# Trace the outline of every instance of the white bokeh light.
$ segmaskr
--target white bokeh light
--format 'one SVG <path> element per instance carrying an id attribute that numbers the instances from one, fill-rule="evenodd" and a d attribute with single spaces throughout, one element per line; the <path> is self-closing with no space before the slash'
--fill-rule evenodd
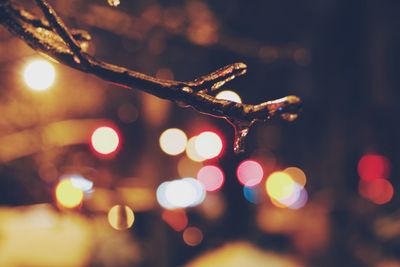
<path id="1" fill-rule="evenodd" d="M 113 153 L 116 152 L 119 147 L 120 141 L 120 139 L 118 133 L 113 128 L 105 126 L 96 129 L 93 133 L 91 139 L 91 143 L 94 150 L 98 153 L 102 155 L 108 155 Z"/>
<path id="2" fill-rule="evenodd" d="M 227 100 L 238 103 L 242 103 L 242 101 L 240 97 L 236 92 L 229 90 L 226 90 L 222 91 L 216 95 L 216 99 L 225 100 Z"/>
<path id="3" fill-rule="evenodd" d="M 42 59 L 38 59 L 28 63 L 24 70 L 23 75 L 25 83 L 27 84 L 29 88 L 35 91 L 45 91 L 54 83 L 56 74 L 53 65 L 47 61 Z"/>
<path id="4" fill-rule="evenodd" d="M 223 144 L 221 138 L 215 133 L 210 131 L 206 131 L 197 136 L 195 140 L 195 148 L 198 154 L 202 157 L 206 159 L 209 159 L 217 157 L 221 152 L 223 147 Z"/>
<path id="5" fill-rule="evenodd" d="M 185 150 L 187 143 L 187 137 L 185 133 L 181 130 L 176 128 L 172 128 L 165 130 L 161 135 L 159 141 L 161 149 L 167 154 L 170 155 L 177 155 L 185 151 Z"/>

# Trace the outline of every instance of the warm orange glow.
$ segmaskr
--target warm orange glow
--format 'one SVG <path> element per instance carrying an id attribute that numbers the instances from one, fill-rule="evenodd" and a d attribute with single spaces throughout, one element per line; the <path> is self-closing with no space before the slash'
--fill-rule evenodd
<path id="1" fill-rule="evenodd" d="M 242 103 L 242 101 L 240 97 L 236 92 L 229 90 L 225 90 L 223 91 L 222 91 L 216 95 L 216 99 L 227 100 L 238 103 Z"/>
<path id="2" fill-rule="evenodd" d="M 198 135 L 195 141 L 195 148 L 198 154 L 202 157 L 206 159 L 211 159 L 217 157 L 221 153 L 223 146 L 223 144 L 221 139 L 218 134 L 215 133 L 210 131 L 205 131 Z"/>
<path id="3" fill-rule="evenodd" d="M 299 168 L 295 167 L 289 167 L 284 170 L 284 172 L 288 174 L 293 180 L 294 181 L 299 185 L 303 187 L 305 186 L 307 180 L 306 177 L 305 173 Z"/>
<path id="4" fill-rule="evenodd" d="M 203 234 L 201 230 L 199 228 L 195 227 L 188 227 L 183 233 L 183 239 L 186 244 L 190 246 L 196 246 L 200 244 L 202 242 L 203 238 Z"/>
<path id="5" fill-rule="evenodd" d="M 394 194 L 394 190 L 392 185 L 390 181 L 383 179 L 376 179 L 369 181 L 365 181 L 361 180 L 359 186 L 359 191 L 362 196 L 367 199 L 376 204 L 381 205 L 388 203 L 393 197 Z"/>
<path id="6" fill-rule="evenodd" d="M 177 155 L 185 151 L 185 150 L 187 143 L 187 137 L 185 133 L 181 130 L 176 128 L 172 128 L 165 130 L 161 135 L 159 141 L 160 146 L 163 152 L 164 152 L 169 155 Z"/>
<path id="7" fill-rule="evenodd" d="M 120 142 L 120 138 L 118 132 L 113 128 L 107 126 L 103 126 L 96 129 L 93 133 L 91 137 L 91 145 L 95 152 L 99 154 L 104 156 L 111 155 L 115 153 L 116 153 L 119 148 Z"/>
<path id="8" fill-rule="evenodd" d="M 195 144 L 197 137 L 198 136 L 195 136 L 190 138 L 187 144 L 186 151 L 186 153 L 187 157 L 193 161 L 197 162 L 201 162 L 205 160 L 205 158 L 199 155 L 199 154 L 196 149 Z"/>
<path id="9" fill-rule="evenodd" d="M 56 193 L 56 198 L 60 206 L 67 208 L 74 208 L 80 206 L 83 200 L 84 195 L 82 190 L 81 190 L 73 185 L 72 181 L 69 179 L 62 179 L 58 184 L 56 188 L 55 195 Z"/>
<path id="10" fill-rule="evenodd" d="M 55 77 L 55 70 L 52 64 L 45 60 L 41 59 L 37 59 L 28 63 L 24 70 L 23 74 L 25 83 L 29 86 L 29 88 L 35 91 L 43 91 L 47 89 L 54 83 Z"/>
<path id="11" fill-rule="evenodd" d="M 176 209 L 172 210 L 164 210 L 162 213 L 162 219 L 172 228 L 176 231 L 179 232 L 184 230 L 188 224 L 188 218 L 186 213 L 184 209 Z"/>
<path id="12" fill-rule="evenodd" d="M 178 173 L 180 177 L 196 177 L 197 174 L 200 168 L 203 166 L 202 163 L 190 160 L 188 157 L 184 156 L 179 161 L 177 167 Z"/>
<path id="13" fill-rule="evenodd" d="M 109 210 L 108 215 L 108 221 L 109 223 L 114 229 L 119 230 L 124 230 L 129 229 L 133 225 L 135 218 L 134 214 L 131 208 L 125 205 L 115 205 Z"/>

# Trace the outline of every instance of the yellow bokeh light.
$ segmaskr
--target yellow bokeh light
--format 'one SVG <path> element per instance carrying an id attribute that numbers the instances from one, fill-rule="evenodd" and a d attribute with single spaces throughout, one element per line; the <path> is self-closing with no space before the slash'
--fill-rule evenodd
<path id="1" fill-rule="evenodd" d="M 62 207 L 69 208 L 74 208 L 80 206 L 83 200 L 84 195 L 82 190 L 81 190 L 73 185 L 72 181 L 69 179 L 62 179 L 58 184 L 56 188 L 56 198 L 58 202 Z"/>
<path id="2" fill-rule="evenodd" d="M 206 131 L 197 136 L 196 140 L 195 141 L 195 148 L 198 154 L 202 157 L 206 159 L 210 159 L 216 157 L 221 153 L 223 146 L 221 138 L 215 133 L 214 132 Z"/>
<path id="3" fill-rule="evenodd" d="M 273 172 L 268 178 L 265 185 L 266 185 L 266 189 L 269 196 L 274 199 L 279 200 L 285 199 L 291 196 L 296 189 L 296 184 L 293 180 L 290 175 L 284 172 Z"/>
<path id="4" fill-rule="evenodd" d="M 135 218 L 134 214 L 131 208 L 125 205 L 115 205 L 109 210 L 108 215 L 108 220 L 110 225 L 115 229 L 120 231 L 128 229 L 133 225 Z"/>
<path id="5" fill-rule="evenodd" d="M 198 136 L 194 136 L 189 139 L 189 140 L 186 147 L 186 153 L 187 157 L 193 161 L 197 162 L 201 162 L 205 160 L 205 158 L 199 155 L 196 149 L 195 144 L 197 137 Z"/>
<path id="6" fill-rule="evenodd" d="M 32 61 L 25 66 L 23 73 L 24 80 L 27 85 L 31 89 L 35 91 L 42 91 L 46 90 L 54 83 L 55 77 L 55 70 L 52 64 L 45 60 L 38 59 L 33 61 Z"/>
<path id="7" fill-rule="evenodd" d="M 100 127 L 95 130 L 92 135 L 91 140 L 91 144 L 94 150 L 99 153 L 103 155 L 107 155 L 116 152 L 119 146 L 120 140 L 118 133 L 113 128 L 104 126 L 106 127 Z"/>
<path id="8" fill-rule="evenodd" d="M 185 151 L 185 150 L 187 143 L 187 137 L 185 133 L 181 130 L 176 128 L 172 128 L 165 130 L 161 135 L 159 141 L 160 146 L 163 152 L 164 152 L 169 155 L 177 155 Z"/>
<path id="9" fill-rule="evenodd" d="M 238 103 L 242 103 L 241 97 L 235 92 L 230 90 L 226 90 L 222 91 L 216 95 L 216 99 L 226 100 L 230 100 L 230 101 Z"/>

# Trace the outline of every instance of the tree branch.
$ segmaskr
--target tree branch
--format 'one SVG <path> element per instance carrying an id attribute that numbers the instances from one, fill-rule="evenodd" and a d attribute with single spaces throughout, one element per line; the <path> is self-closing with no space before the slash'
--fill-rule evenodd
<path id="1" fill-rule="evenodd" d="M 208 93 L 218 90 L 226 83 L 246 73 L 247 66 L 243 63 L 235 63 L 227 66 L 189 82 L 185 82 L 159 79 L 126 68 L 101 61 L 83 52 L 78 41 L 83 36 L 69 30 L 61 18 L 46 0 L 35 0 L 42 11 L 46 19 L 38 18 L 14 4 L 9 0 L 0 0 L 0 23 L 11 32 L 23 40 L 34 49 L 52 57 L 59 62 L 81 71 L 92 74 L 100 78 L 128 88 L 137 88 L 153 95 L 176 102 L 182 105 L 191 107 L 205 114 L 224 118 L 234 125 L 236 131 L 235 152 L 243 151 L 243 141 L 246 136 L 251 125 L 256 121 L 264 121 L 276 117 L 291 121 L 297 118 L 301 105 L 301 100 L 295 96 L 289 96 L 276 100 L 264 102 L 256 105 L 236 103 L 231 101 L 217 99 Z"/>

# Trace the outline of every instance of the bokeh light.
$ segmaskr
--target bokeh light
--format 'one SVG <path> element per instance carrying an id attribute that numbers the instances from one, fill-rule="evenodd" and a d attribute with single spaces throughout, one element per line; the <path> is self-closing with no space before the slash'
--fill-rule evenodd
<path id="1" fill-rule="evenodd" d="M 125 205 L 115 205 L 109 210 L 108 215 L 108 221 L 111 226 L 115 229 L 120 231 L 125 230 L 131 228 L 134 222 L 135 218 L 134 214 L 131 208 Z"/>
<path id="2" fill-rule="evenodd" d="M 190 138 L 187 144 L 186 150 L 186 154 L 188 158 L 195 162 L 201 162 L 205 160 L 205 158 L 200 155 L 196 149 L 195 145 L 197 137 L 198 136 L 194 136 Z"/>
<path id="3" fill-rule="evenodd" d="M 362 196 L 367 199 L 376 204 L 381 205 L 388 203 L 393 197 L 394 193 L 394 190 L 392 185 L 390 181 L 383 179 L 376 179 L 372 180 L 368 180 L 368 181 L 361 180 L 359 184 L 359 191 L 361 195 Z"/>
<path id="4" fill-rule="evenodd" d="M 249 186 L 244 186 L 243 189 L 243 194 L 246 200 L 254 204 L 260 204 L 263 200 L 263 193 L 262 188 L 258 187 L 260 186 L 247 187 Z"/>
<path id="5" fill-rule="evenodd" d="M 74 186 L 71 180 L 69 179 L 64 179 L 60 180 L 56 187 L 55 193 L 58 204 L 62 207 L 67 208 L 75 208 L 81 205 L 84 195 L 82 190 Z"/>
<path id="6" fill-rule="evenodd" d="M 220 155 L 223 148 L 223 144 L 221 139 L 219 135 L 213 132 L 209 131 L 205 131 L 198 135 L 196 139 L 195 140 L 195 148 L 198 154 L 202 157 L 206 159 L 211 159 L 216 157 Z"/>
<path id="7" fill-rule="evenodd" d="M 363 156 L 362 156 L 358 164 L 358 171 L 360 178 L 366 181 L 370 181 L 376 179 L 387 179 L 389 175 L 390 171 L 390 161 L 384 156 L 376 154 L 367 154 Z"/>
<path id="8" fill-rule="evenodd" d="M 293 202 L 289 207 L 290 209 L 294 209 L 295 210 L 303 208 L 306 204 L 308 200 L 308 194 L 306 189 L 305 188 L 301 188 L 300 193 L 296 201 Z"/>
<path id="9" fill-rule="evenodd" d="M 185 133 L 181 130 L 176 128 L 171 128 L 166 130 L 160 135 L 159 142 L 162 151 L 169 155 L 177 155 L 185 151 L 185 150 L 187 143 L 187 137 Z"/>
<path id="10" fill-rule="evenodd" d="M 120 147 L 120 137 L 116 129 L 113 128 L 108 126 L 102 126 L 94 130 L 91 137 L 91 146 L 95 152 L 102 156 L 111 156 L 115 154 L 118 150 Z"/>
<path id="11" fill-rule="evenodd" d="M 197 178 L 199 181 L 207 191 L 214 191 L 218 190 L 223 186 L 224 182 L 224 174 L 222 170 L 219 167 L 211 165 L 209 165 L 201 168 L 198 173 Z"/>
<path id="12" fill-rule="evenodd" d="M 92 190 L 93 186 L 93 182 L 90 180 L 82 176 L 77 174 L 72 174 L 74 175 L 69 175 L 71 181 L 73 186 L 85 192 L 89 192 Z"/>
<path id="13" fill-rule="evenodd" d="M 182 208 L 188 207 L 196 201 L 197 192 L 196 190 L 192 185 L 192 184 L 186 181 L 182 180 L 175 180 L 168 183 L 165 193 L 166 194 L 166 198 L 171 205 L 175 207 Z"/>
<path id="14" fill-rule="evenodd" d="M 175 207 L 170 203 L 169 202 L 166 196 L 166 191 L 167 187 L 170 182 L 168 181 L 160 184 L 157 189 L 156 194 L 157 201 L 161 207 L 162 207 L 166 209 L 174 209 Z"/>
<path id="15" fill-rule="evenodd" d="M 184 178 L 181 180 L 190 183 L 193 188 L 195 189 L 196 193 L 194 200 L 189 206 L 192 207 L 200 205 L 205 199 L 206 195 L 206 191 L 202 184 L 196 179 L 194 178 L 188 177 L 190 178 Z"/>
<path id="16" fill-rule="evenodd" d="M 189 246 L 196 246 L 200 244 L 202 242 L 203 238 L 203 234 L 201 230 L 199 228 L 195 227 L 188 227 L 183 233 L 183 239 L 185 243 Z"/>
<path id="17" fill-rule="evenodd" d="M 48 89 L 54 82 L 56 73 L 54 68 L 52 64 L 45 60 L 41 59 L 37 59 L 28 63 L 25 67 L 23 73 L 24 80 L 27 85 L 31 89 L 35 91 L 43 91 Z"/>
<path id="18" fill-rule="evenodd" d="M 295 183 L 292 179 L 287 173 L 283 172 L 273 172 L 268 178 L 266 182 L 266 189 L 268 194 L 271 198 L 278 199 L 284 199 L 290 197 L 293 192 L 295 192 L 296 188 Z"/>
<path id="19" fill-rule="evenodd" d="M 242 103 L 241 97 L 235 92 L 230 90 L 225 90 L 220 92 L 216 95 L 216 99 L 226 100 L 230 100 L 230 101 L 238 103 Z"/>
<path id="20" fill-rule="evenodd" d="M 241 184 L 249 187 L 254 186 L 258 184 L 262 181 L 264 175 L 263 168 L 260 163 L 254 160 L 246 160 L 239 164 L 239 165 L 237 169 L 237 177 L 239 181 Z"/>
<path id="21" fill-rule="evenodd" d="M 266 182 L 266 189 L 272 203 L 277 207 L 282 208 L 299 209 L 305 206 L 308 200 L 308 194 L 304 186 L 306 182 L 306 177 L 304 173 L 301 169 L 294 167 L 289 167 L 283 171 L 275 172 L 271 174 L 268 178 Z"/>
<path id="22" fill-rule="evenodd" d="M 193 178 L 182 178 L 184 179 L 179 179 L 165 182 L 159 185 L 156 194 L 157 200 L 161 207 L 168 209 L 172 209 L 193 207 L 199 205 L 204 201 L 206 194 L 205 190 L 199 181 Z"/>
<path id="23" fill-rule="evenodd" d="M 307 180 L 305 173 L 299 168 L 295 167 L 289 167 L 284 170 L 285 174 L 286 173 L 299 185 L 303 188 L 306 184 Z"/>
<path id="24" fill-rule="evenodd" d="M 188 223 L 188 218 L 186 213 L 184 209 L 175 209 L 173 210 L 164 210 L 162 213 L 162 219 L 172 228 L 176 231 L 178 232 L 182 231 L 187 227 Z"/>

